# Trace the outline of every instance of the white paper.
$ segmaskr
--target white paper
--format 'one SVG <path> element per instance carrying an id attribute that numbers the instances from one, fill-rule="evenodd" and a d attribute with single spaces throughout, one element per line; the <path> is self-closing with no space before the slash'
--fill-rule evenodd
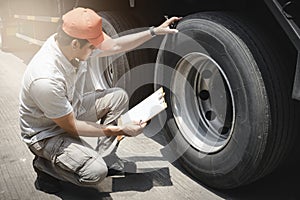
<path id="1" fill-rule="evenodd" d="M 141 122 L 146 122 L 153 118 L 154 117 L 162 111 L 167 108 L 167 105 L 163 96 L 164 91 L 162 87 L 141 102 L 132 108 L 127 112 L 119 117 L 119 124 L 124 124 L 129 123 L 134 121 L 139 123 L 141 119 L 143 121 Z"/>

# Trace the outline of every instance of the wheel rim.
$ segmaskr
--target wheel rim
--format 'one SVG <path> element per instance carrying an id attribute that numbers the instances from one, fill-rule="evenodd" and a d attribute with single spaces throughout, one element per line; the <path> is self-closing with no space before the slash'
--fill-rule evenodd
<path id="1" fill-rule="evenodd" d="M 210 57 L 204 54 L 197 52 L 188 54 L 178 61 L 176 65 L 176 72 L 173 76 L 171 86 L 171 103 L 174 119 L 181 133 L 190 145 L 197 149 L 199 151 L 207 153 L 214 153 L 224 148 L 229 141 L 232 135 L 234 125 L 235 113 L 235 106 L 231 88 L 230 87 L 227 77 L 218 64 Z"/>
<path id="2" fill-rule="evenodd" d="M 93 66 L 91 70 L 93 71 L 92 81 L 97 89 L 106 89 L 114 86 L 115 77 L 114 70 L 114 65 L 112 62 L 110 57 L 98 58 L 97 57 L 89 60 L 89 64 L 92 66 Z"/>

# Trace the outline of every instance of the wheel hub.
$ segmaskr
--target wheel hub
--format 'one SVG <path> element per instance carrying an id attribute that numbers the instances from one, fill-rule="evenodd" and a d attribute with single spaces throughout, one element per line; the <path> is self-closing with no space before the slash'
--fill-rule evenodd
<path id="1" fill-rule="evenodd" d="M 234 124 L 235 114 L 235 109 L 233 95 L 227 77 L 218 64 L 210 57 L 204 54 L 198 52 L 194 52 L 185 56 L 176 63 L 176 72 L 173 76 L 171 86 L 171 101 L 174 118 L 180 131 L 189 144 L 201 152 L 212 153 L 219 151 L 228 143 L 231 137 Z"/>

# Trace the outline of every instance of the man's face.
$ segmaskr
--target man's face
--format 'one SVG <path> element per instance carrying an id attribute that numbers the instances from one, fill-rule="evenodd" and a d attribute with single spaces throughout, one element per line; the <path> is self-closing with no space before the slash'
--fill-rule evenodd
<path id="1" fill-rule="evenodd" d="M 80 61 L 84 61 L 87 60 L 90 55 L 95 48 L 95 46 L 88 42 L 89 43 L 86 43 L 83 47 L 78 49 L 77 56 L 77 57 Z"/>

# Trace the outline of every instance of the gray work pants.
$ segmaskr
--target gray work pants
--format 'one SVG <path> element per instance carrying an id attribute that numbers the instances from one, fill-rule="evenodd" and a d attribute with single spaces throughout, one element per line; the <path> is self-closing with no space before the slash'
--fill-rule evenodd
<path id="1" fill-rule="evenodd" d="M 110 147 L 115 144 L 116 137 L 99 137 L 96 149 L 94 149 L 84 141 L 79 138 L 73 137 L 66 133 L 51 138 L 45 139 L 34 144 L 29 147 L 30 149 L 37 157 L 34 161 L 34 166 L 40 170 L 49 174 L 61 180 L 70 182 L 80 186 L 96 186 L 106 177 L 107 171 L 107 165 L 103 159 L 103 155 L 107 155 L 112 152 L 107 152 L 108 149 L 114 149 Z M 126 92 L 119 88 L 112 88 L 107 90 L 91 93 L 83 98 L 80 109 L 86 111 L 80 113 L 76 118 L 80 120 L 91 121 L 107 124 L 114 124 L 118 117 L 128 108 L 128 97 Z"/>

